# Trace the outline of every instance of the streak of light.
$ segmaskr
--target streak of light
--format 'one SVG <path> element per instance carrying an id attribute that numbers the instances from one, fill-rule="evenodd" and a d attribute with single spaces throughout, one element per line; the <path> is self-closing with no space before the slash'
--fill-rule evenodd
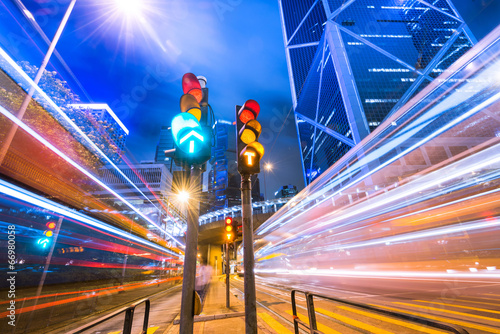
<path id="1" fill-rule="evenodd" d="M 133 240 L 141 244 L 154 248 L 162 252 L 178 256 L 178 254 L 170 250 L 159 245 L 143 239 L 119 229 L 103 223 L 97 220 L 67 208 L 61 205 L 46 199 L 45 198 L 31 193 L 23 189 L 8 183 L 3 180 L 0 180 L 0 192 L 4 193 L 9 196 L 13 197 L 36 206 L 41 207 L 63 216 L 70 218 L 101 230 L 109 232 L 127 239 Z"/>
<path id="2" fill-rule="evenodd" d="M 443 103 L 439 103 L 433 107 L 417 120 L 411 128 L 392 140 L 386 149 L 379 149 L 364 156 L 364 158 L 355 162 L 349 167 L 352 171 L 361 170 L 365 161 L 373 161 L 387 153 L 394 147 L 399 146 L 431 123 L 434 119 L 447 110 L 446 108 L 451 108 L 450 103 L 456 103 L 464 99 L 464 94 L 454 92 L 447 97 Z M 365 178 L 375 173 L 399 159 L 420 146 L 450 129 L 471 116 L 498 101 L 500 97 L 499 92 L 453 120 L 436 130 L 426 137 L 411 145 L 383 163 L 362 175 Z M 317 202 L 306 210 L 294 215 L 303 206 L 314 201 L 334 186 L 333 182 L 328 186 L 310 195 L 301 205 L 289 210 L 286 214 L 257 232 L 258 235 L 261 235 L 291 216 L 296 218 L 302 215 L 345 190 L 359 182 L 359 179 L 354 179 L 336 192 Z M 477 75 L 478 80 L 485 77 L 481 82 L 486 86 L 491 83 L 489 70 Z M 336 184 L 340 184 L 344 179 L 350 177 L 350 173 L 345 173 L 336 179 Z M 488 68 L 494 73 L 498 73 L 498 67 L 500 67 L 500 62 L 498 62 Z M 368 138 L 374 137 L 372 133 Z M 348 159 L 345 155 L 343 160 Z"/>
<path id="3" fill-rule="evenodd" d="M 55 110 L 64 118 L 67 123 L 71 125 L 76 132 L 97 152 L 132 186 L 147 199 L 149 200 L 135 184 L 113 163 L 107 155 L 103 153 L 95 143 L 63 112 L 48 96 L 39 86 L 34 84 L 33 80 L 12 60 L 2 48 L 0 48 L 0 55 L 30 86 L 35 88 L 36 92 Z M 77 164 L 63 154 L 49 143 L 6 110 L 0 106 L 0 112 L 17 124 L 49 148 L 53 147 L 57 151 L 53 151 L 88 176 L 94 179 L 94 177 Z M 136 208 L 126 200 L 123 200 L 128 206 L 147 221 L 158 228 L 169 236 L 182 247 L 184 247 L 184 245 L 155 223 L 145 216 Z M 99 185 L 103 184 L 99 181 L 97 181 Z M 104 185 L 105 189 L 109 189 L 109 188 Z M 111 189 L 110 192 L 115 194 Z M 30 131 L 26 130 L 27 127 Z"/>
<path id="4" fill-rule="evenodd" d="M 15 123 L 24 130 L 48 148 L 66 161 L 71 165 L 105 189 L 119 199 L 134 211 L 145 220 L 159 229 L 169 236 L 173 240 L 178 243 L 181 247 L 185 246 L 159 225 L 151 220 L 146 216 L 138 209 L 125 199 L 105 184 L 92 174 L 79 165 L 50 143 L 33 130 L 23 122 L 13 115 L 11 113 L 1 106 L 0 107 L 0 113 L 1 113 Z"/>
<path id="5" fill-rule="evenodd" d="M 155 285 L 166 282 L 175 280 L 179 280 L 183 277 L 175 277 L 159 280 L 142 283 L 136 286 L 126 286 L 122 288 L 118 288 L 99 292 L 94 294 L 90 294 L 82 296 L 70 298 L 66 299 L 27 307 L 16 309 L 16 314 L 19 314 L 56 306 L 65 304 L 96 297 L 103 295 L 108 295 L 111 293 L 118 293 L 124 291 L 135 289 L 142 287 L 142 286 Z M 0 317 L 6 317 L 9 313 L 9 311 L 0 313 Z"/>
<path id="6" fill-rule="evenodd" d="M 37 296 L 26 297 L 14 299 L 16 302 L 20 302 L 24 300 L 28 300 L 37 299 L 47 298 L 56 296 L 60 296 L 76 294 L 90 293 L 99 291 L 110 290 L 118 289 L 122 287 L 129 287 L 142 286 L 145 282 L 140 282 L 138 283 L 130 283 L 123 285 L 119 285 L 102 288 L 93 289 L 87 290 L 80 290 L 65 292 L 61 292 L 48 294 Z M 0 305 L 10 303 L 10 300 L 0 301 Z M 176 270 L 176 268 L 165 268 L 165 270 Z M 156 283 L 159 281 L 155 280 L 152 282 Z"/>
<path id="7" fill-rule="evenodd" d="M 367 271 L 345 270 L 308 269 L 301 270 L 269 269 L 259 269 L 255 268 L 255 273 L 268 273 L 286 275 L 303 275 L 329 277 L 341 277 L 364 278 L 374 279 L 381 278 L 395 280 L 416 280 L 429 281 L 446 279 L 455 280 L 453 279 L 474 278 L 483 278 L 500 279 L 500 273 L 464 273 L 424 272 L 400 271 Z M 462 281 L 460 282 L 477 283 L 485 283 L 485 281 Z M 495 280 L 492 284 L 498 284 Z"/>

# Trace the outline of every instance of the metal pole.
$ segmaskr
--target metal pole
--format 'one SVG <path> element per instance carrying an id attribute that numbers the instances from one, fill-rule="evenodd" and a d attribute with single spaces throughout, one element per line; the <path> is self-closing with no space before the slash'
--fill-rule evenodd
<path id="1" fill-rule="evenodd" d="M 267 190 L 266 175 L 266 171 L 264 171 L 264 188 L 265 186 L 264 200 L 268 199 L 267 198 Z"/>
<path id="2" fill-rule="evenodd" d="M 230 287 L 229 289 L 230 282 L 229 271 L 230 273 L 229 264 L 229 244 L 227 240 L 226 243 L 226 247 L 225 251 L 226 261 L 226 308 L 229 308 L 230 306 Z"/>
<path id="3" fill-rule="evenodd" d="M 35 87 L 39 82 L 51 57 L 57 43 L 64 29 L 66 24 L 75 4 L 76 0 L 72 0 L 59 26 L 39 69 L 33 81 L 34 85 L 29 88 L 28 94 L 25 98 L 16 116 L 21 121 L 35 91 Z M 13 124 L 8 134 L 0 151 L 0 165 L 2 164 L 9 148 L 15 135 L 17 131 L 18 126 L 17 124 Z"/>
<path id="4" fill-rule="evenodd" d="M 201 165 L 194 165 L 191 171 L 190 181 L 193 192 L 188 210 L 186 242 L 183 279 L 181 303 L 180 334 L 193 333 L 194 301 L 194 295 L 196 270 L 198 235 L 199 203 L 201 192 L 200 175 L 201 177 Z"/>
<path id="5" fill-rule="evenodd" d="M 126 255 L 125 254 L 124 259 L 122 270 L 121 285 L 124 285 L 125 274 L 126 270 L 126 266 L 128 258 L 128 255 Z"/>
<path id="6" fill-rule="evenodd" d="M 244 295 L 245 305 L 245 334 L 257 334 L 256 294 L 255 286 L 254 267 L 253 233 L 252 203 L 251 192 L 251 178 L 249 174 L 243 174 L 241 177 L 241 189 L 242 211 L 243 238 L 244 252 Z"/>

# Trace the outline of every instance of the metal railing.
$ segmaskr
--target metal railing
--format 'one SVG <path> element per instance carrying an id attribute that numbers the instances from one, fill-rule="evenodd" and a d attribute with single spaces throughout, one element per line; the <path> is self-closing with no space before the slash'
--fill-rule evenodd
<path id="1" fill-rule="evenodd" d="M 98 319 L 90 323 L 73 330 L 68 333 L 71 334 L 75 334 L 82 333 L 87 330 L 112 318 L 125 312 L 125 317 L 123 325 L 123 334 L 131 334 L 132 328 L 133 320 L 135 309 L 139 304 L 145 303 L 145 307 L 143 324 L 141 334 L 146 334 L 147 332 L 149 319 L 150 305 L 150 300 L 146 298 L 138 301 L 134 303 L 129 306 L 122 308 L 108 315 Z"/>
<path id="2" fill-rule="evenodd" d="M 309 330 L 311 334 L 324 334 L 320 331 L 317 328 L 316 316 L 314 306 L 314 301 L 313 297 L 324 299 L 357 307 L 363 309 L 397 318 L 431 327 L 445 330 L 452 333 L 463 334 L 469 334 L 466 330 L 458 326 L 443 323 L 420 317 L 383 309 L 374 306 L 326 296 L 295 289 L 291 291 L 291 297 L 293 316 L 294 330 L 295 334 L 299 334 L 299 325 Z M 297 307 L 295 297 L 297 292 L 305 294 L 306 300 L 307 310 L 309 321 L 309 325 L 306 323 L 300 320 L 297 314 Z"/>

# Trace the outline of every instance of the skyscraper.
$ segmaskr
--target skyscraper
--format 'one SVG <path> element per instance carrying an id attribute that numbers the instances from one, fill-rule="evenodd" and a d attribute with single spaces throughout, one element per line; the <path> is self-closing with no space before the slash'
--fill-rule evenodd
<path id="1" fill-rule="evenodd" d="M 369 134 L 390 114 L 414 96 L 476 43 L 475 39 L 450 0 L 307 0 L 279 0 L 283 31 L 296 123 L 302 158 L 305 184 L 308 184 L 342 157 L 346 152 Z"/>
<path id="2" fill-rule="evenodd" d="M 158 144 L 156 148 L 155 159 L 155 163 L 161 163 L 166 165 L 168 170 L 173 174 L 174 172 L 183 171 L 182 167 L 175 164 L 174 160 L 172 158 L 166 157 L 164 152 L 174 148 L 174 143 L 172 134 L 170 126 L 162 126 L 160 132 L 160 136 Z"/>

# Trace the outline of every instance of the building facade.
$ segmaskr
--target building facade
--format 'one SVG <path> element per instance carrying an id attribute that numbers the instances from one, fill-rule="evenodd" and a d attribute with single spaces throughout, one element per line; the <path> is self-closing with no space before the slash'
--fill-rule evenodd
<path id="1" fill-rule="evenodd" d="M 298 192 L 297 187 L 294 185 L 287 185 L 280 187 L 280 189 L 274 193 L 275 197 L 276 198 L 291 198 L 295 196 Z"/>
<path id="2" fill-rule="evenodd" d="M 107 104 L 97 104 L 72 104 L 68 105 L 69 109 L 68 115 L 73 118 L 77 124 L 102 151 L 115 163 L 122 163 L 121 157 L 125 149 L 125 144 L 129 131 L 113 111 Z"/>
<path id="3" fill-rule="evenodd" d="M 173 195 L 171 191 L 173 179 L 172 175 L 164 164 L 159 164 L 152 161 L 145 161 L 140 164 L 130 165 L 118 165 L 119 171 L 115 169 L 104 167 L 99 170 L 101 180 L 123 198 L 138 207 L 140 211 L 164 227 L 166 231 L 175 236 L 179 236 L 183 233 L 186 220 L 186 212 L 178 207 L 173 199 Z M 105 191 L 101 191 L 94 194 L 98 196 L 106 196 L 109 194 Z"/>
<path id="4" fill-rule="evenodd" d="M 279 0 L 286 54 L 305 181 L 306 186 L 337 161 L 349 150 L 369 134 L 388 116 L 409 100 L 473 46 L 476 40 L 450 0 L 351 0 L 347 1 L 325 0 Z"/>

